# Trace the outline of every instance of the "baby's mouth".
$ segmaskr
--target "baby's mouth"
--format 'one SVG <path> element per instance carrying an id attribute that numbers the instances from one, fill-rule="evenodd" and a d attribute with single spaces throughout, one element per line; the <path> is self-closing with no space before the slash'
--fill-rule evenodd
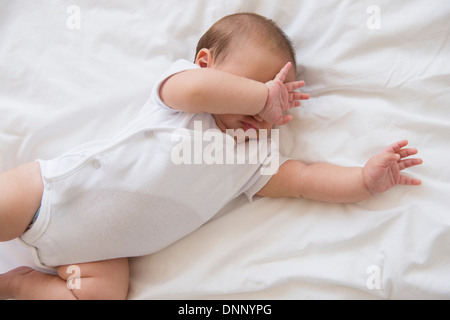
<path id="1" fill-rule="evenodd" d="M 258 126 L 252 123 L 247 122 L 245 121 L 241 121 L 242 127 L 244 130 L 245 131 L 249 130 L 253 130 L 257 131 L 259 129 Z"/>

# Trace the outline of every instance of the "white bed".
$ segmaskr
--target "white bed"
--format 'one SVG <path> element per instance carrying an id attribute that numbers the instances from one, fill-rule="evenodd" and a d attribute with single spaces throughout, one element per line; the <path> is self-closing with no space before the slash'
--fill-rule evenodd
<path id="1" fill-rule="evenodd" d="M 0 2 L 0 171 L 40 158 L 51 158 L 81 143 L 110 136 L 137 114 L 149 95 L 154 81 L 174 60 L 181 58 L 193 59 L 197 40 L 213 22 L 228 14 L 241 11 L 252 11 L 274 19 L 292 39 L 298 54 L 298 77 L 308 82 L 304 90 L 313 97 L 294 113 L 295 121 L 280 130 L 282 153 L 305 162 L 325 161 L 348 166 L 363 165 L 368 158 L 397 140 L 408 138 L 411 146 L 419 149 L 424 165 L 406 172 L 423 180 L 422 187 L 399 187 L 363 203 L 340 205 L 303 200 L 265 199 L 252 204 L 241 198 L 224 210 L 224 214 L 181 241 L 154 255 L 131 259 L 130 299 L 450 299 L 450 120 L 450 4 L 449 0 L 371 1 L 220 0 L 50 1 L 9 0 Z M 17 241 L 0 244 L 0 274 L 20 265 L 34 266 L 31 253 Z"/>

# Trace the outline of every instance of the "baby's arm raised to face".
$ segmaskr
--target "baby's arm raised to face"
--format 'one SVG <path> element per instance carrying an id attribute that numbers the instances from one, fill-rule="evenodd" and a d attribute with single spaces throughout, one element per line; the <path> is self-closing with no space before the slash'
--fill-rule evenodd
<path id="1" fill-rule="evenodd" d="M 266 84 L 212 68 L 205 68 L 189 70 L 173 75 L 162 84 L 160 91 L 160 95 L 165 104 L 174 109 L 192 113 L 230 114 L 259 115 L 268 122 L 282 125 L 292 120 L 292 116 L 284 116 L 283 112 L 289 109 L 300 106 L 300 101 L 310 96 L 294 91 L 305 85 L 303 81 L 284 83 L 287 74 L 292 66 L 289 62 L 273 80 Z"/>

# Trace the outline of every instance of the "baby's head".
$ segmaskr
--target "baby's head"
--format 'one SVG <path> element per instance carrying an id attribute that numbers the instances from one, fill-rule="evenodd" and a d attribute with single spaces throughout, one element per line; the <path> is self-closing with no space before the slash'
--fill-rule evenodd
<path id="1" fill-rule="evenodd" d="M 294 66 L 290 71 L 285 82 L 295 81 L 296 73 L 295 69 L 296 63 L 296 54 L 291 42 L 285 33 L 271 20 L 259 15 L 251 13 L 239 13 L 224 17 L 213 25 L 198 42 L 195 63 L 204 68 L 214 68 L 264 83 L 274 79 L 283 66 L 290 61 Z M 270 129 L 273 124 L 266 123 L 257 117 L 233 115 L 221 115 L 216 117 L 216 121 L 221 129 L 237 129 L 243 127 L 239 124 L 243 121 L 257 129 Z"/>
<path id="2" fill-rule="evenodd" d="M 227 16 L 215 23 L 202 37 L 198 42 L 196 56 L 197 57 L 202 49 L 209 49 L 214 59 L 215 63 L 219 64 L 241 51 L 246 47 L 250 49 L 256 49 L 257 46 L 264 51 L 267 56 L 276 56 L 283 59 L 283 67 L 289 60 L 296 66 L 296 54 L 291 42 L 285 33 L 277 26 L 275 22 L 262 16 L 252 13 L 240 13 Z"/>

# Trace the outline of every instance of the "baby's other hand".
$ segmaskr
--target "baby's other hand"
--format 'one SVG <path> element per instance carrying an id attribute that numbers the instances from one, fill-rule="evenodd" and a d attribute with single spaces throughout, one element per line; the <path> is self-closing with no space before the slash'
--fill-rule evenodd
<path id="1" fill-rule="evenodd" d="M 418 153 L 417 149 L 411 148 L 405 148 L 408 144 L 408 140 L 402 140 L 385 149 L 385 151 L 375 156 L 369 160 L 363 169 L 363 179 L 366 186 L 373 195 L 384 192 L 397 185 L 420 185 L 422 181 L 402 175 L 401 174 L 401 170 L 422 164 L 423 160 L 418 158 L 410 159 L 404 159 L 410 156 L 414 155 Z"/>
<path id="2" fill-rule="evenodd" d="M 267 122 L 282 125 L 286 124 L 294 118 L 290 115 L 283 115 L 284 112 L 292 108 L 299 107 L 301 104 L 301 100 L 306 100 L 310 98 L 309 94 L 304 94 L 294 91 L 306 85 L 304 81 L 296 81 L 288 83 L 284 83 L 284 82 L 289 71 L 292 66 L 292 62 L 288 62 L 277 75 L 274 80 L 267 82 L 266 85 L 268 89 L 268 97 L 265 105 L 262 111 L 258 115 Z"/>

